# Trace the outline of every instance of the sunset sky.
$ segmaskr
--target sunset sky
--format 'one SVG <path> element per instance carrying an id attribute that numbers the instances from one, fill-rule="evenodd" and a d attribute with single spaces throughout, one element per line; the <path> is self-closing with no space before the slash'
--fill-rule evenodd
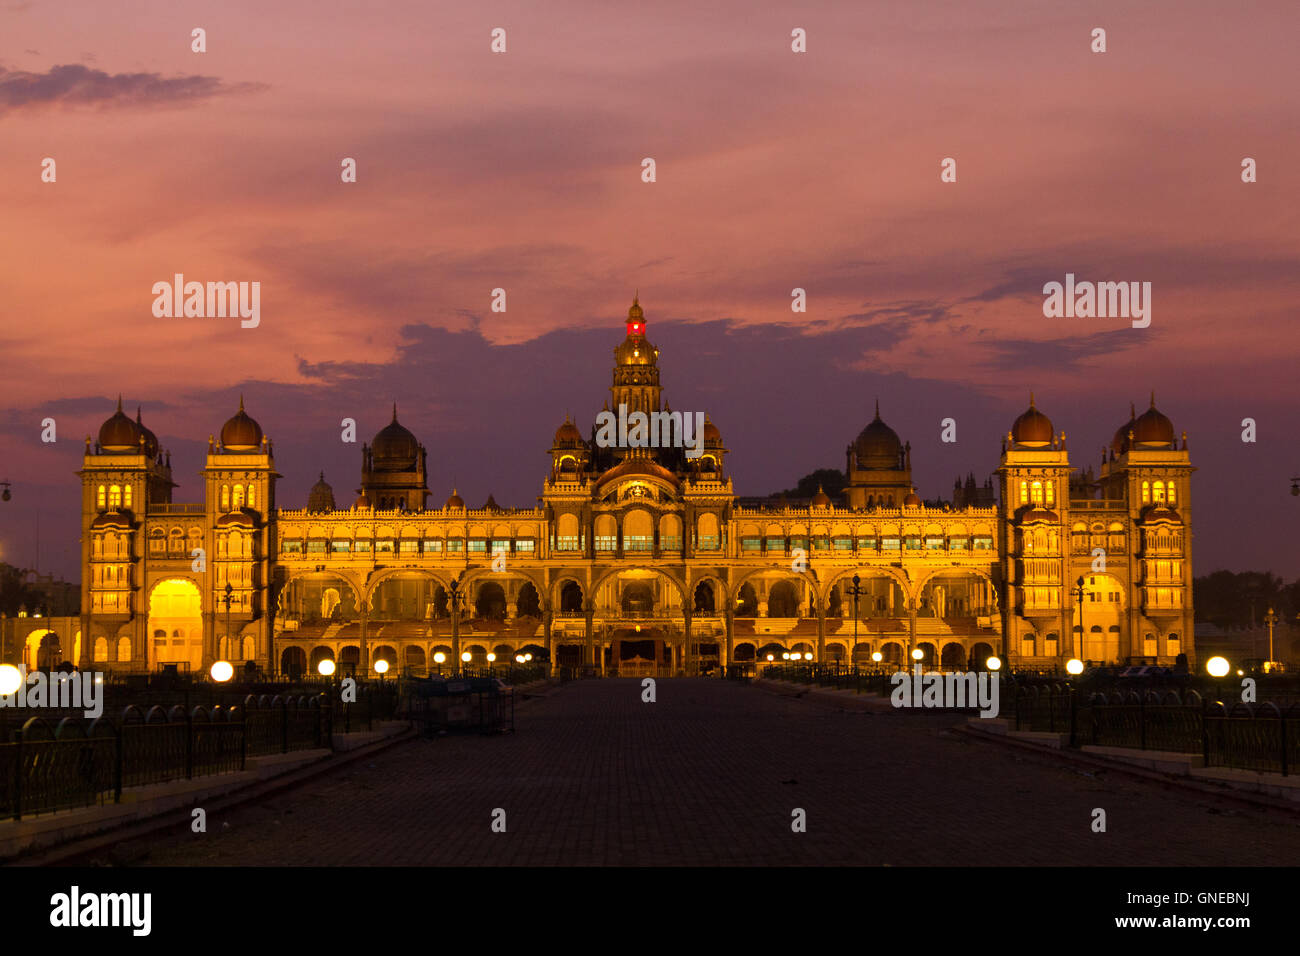
<path id="1" fill-rule="evenodd" d="M 853 3 L 364 2 L 0 2 L 0 302 L 0 477 L 13 481 L 13 500 L 0 506 L 0 560 L 32 566 L 39 515 L 42 568 L 76 578 L 79 458 L 120 394 L 171 451 L 179 501 L 198 500 L 203 451 L 240 399 L 275 442 L 281 506 L 299 507 L 322 468 L 342 505 L 356 495 L 361 447 L 340 442 L 340 419 L 355 417 L 363 442 L 388 421 L 392 406 L 429 449 L 431 503 L 439 506 L 455 484 L 468 504 L 534 505 L 554 430 L 570 411 L 585 430 L 605 399 L 627 308 L 637 288 L 673 409 L 707 411 L 723 433 L 738 495 L 775 492 L 817 467 L 837 467 L 879 396 L 883 418 L 911 443 L 919 493 L 937 498 L 970 470 L 982 481 L 997 467 L 998 443 L 1033 391 L 1080 466 L 1099 465 L 1101 447 L 1150 395 L 1190 441 L 1197 575 L 1222 567 L 1298 576 L 1295 423 L 1300 236 L 1300 63 L 1295 2 Z M 1042 286 L 1070 272 L 1082 280 L 1152 282 L 1152 326 L 1135 330 L 1126 319 L 1044 319 Z M 151 286 L 178 273 L 194 280 L 261 282 L 261 326 L 242 330 L 237 319 L 155 318 Z M 339 182 L 342 158 L 357 159 L 358 183 Z M 958 420 L 958 443 L 940 443 L 942 418 Z M 957 183 L 939 182 L 942 158 L 957 159 Z M 792 288 L 807 289 L 808 313 L 790 312 Z M 507 54 L 489 51 L 492 28 L 507 30 Z M 1092 28 L 1107 29 L 1107 53 L 1090 52 Z M 508 312 L 489 311 L 493 288 L 507 289 Z M 1241 182 L 1242 158 L 1258 161 L 1258 183 Z M 808 53 L 790 52 L 793 28 L 807 30 Z M 44 417 L 56 418 L 58 442 L 40 443 Z M 192 28 L 207 30 L 207 53 L 191 53 Z M 656 159 L 657 182 L 641 182 L 642 158 Z M 57 183 L 41 182 L 43 158 L 56 159 Z M 1258 422 L 1258 442 L 1240 441 L 1245 417 Z"/>

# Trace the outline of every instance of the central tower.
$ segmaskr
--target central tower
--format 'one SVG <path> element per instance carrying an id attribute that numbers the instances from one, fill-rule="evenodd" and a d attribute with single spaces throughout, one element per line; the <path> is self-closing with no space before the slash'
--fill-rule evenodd
<path id="1" fill-rule="evenodd" d="M 636 296 L 629 310 L 626 325 L 626 338 L 614 349 L 615 363 L 611 390 L 612 410 L 617 415 L 620 404 L 626 404 L 628 413 L 639 411 L 649 414 L 661 410 L 661 392 L 659 372 L 657 365 L 658 351 L 645 337 L 645 320 L 638 300 Z"/>

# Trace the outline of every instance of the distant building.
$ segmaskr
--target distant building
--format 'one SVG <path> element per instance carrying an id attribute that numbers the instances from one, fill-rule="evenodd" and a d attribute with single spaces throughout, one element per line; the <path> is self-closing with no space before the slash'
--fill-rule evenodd
<path id="1" fill-rule="evenodd" d="M 364 448 L 358 497 L 342 506 L 322 475 L 299 510 L 278 507 L 272 443 L 242 407 L 209 441 L 201 502 L 173 503 L 171 464 L 150 430 L 117 407 L 83 460 L 81 640 L 75 653 L 83 665 L 145 671 L 166 664 L 199 671 L 218 659 L 253 661 L 272 671 L 299 673 L 327 658 L 366 671 L 377 658 L 421 674 L 436 668 L 433 657 L 510 660 L 517 654 L 624 674 L 687 672 L 794 652 L 821 660 L 866 660 L 875 651 L 897 664 L 918 647 L 931 665 L 964 668 L 998 652 L 1013 666 L 1054 666 L 1073 656 L 1102 663 L 1141 659 L 1171 664 L 1180 652 L 1193 656 L 1190 459 L 1171 422 L 1154 407 L 1120 425 L 1095 478 L 1090 469 L 1074 480 L 1065 440 L 1031 398 L 1003 441 L 996 482 L 958 484 L 951 503 L 925 505 L 914 490 L 909 446 L 876 414 L 847 449 L 847 483 L 838 502 L 821 490 L 806 502 L 736 500 L 718 426 L 705 422 L 701 456 L 689 459 L 682 448 L 604 447 L 567 418 L 555 433 L 537 508 L 469 507 L 455 489 L 440 507 L 429 509 L 425 448 L 396 416 Z M 647 339 L 643 310 L 634 300 L 615 358 L 608 408 L 665 414 L 657 350 Z M 851 578 L 860 576 L 855 632 Z M 501 467 L 522 467 L 513 455 Z"/>

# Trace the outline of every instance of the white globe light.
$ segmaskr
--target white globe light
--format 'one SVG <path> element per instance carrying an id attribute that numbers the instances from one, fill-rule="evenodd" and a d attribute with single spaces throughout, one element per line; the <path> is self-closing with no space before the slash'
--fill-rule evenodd
<path id="1" fill-rule="evenodd" d="M 805 660 L 812 660 L 814 655 L 810 652 L 806 652 L 804 655 Z"/>
<path id="2" fill-rule="evenodd" d="M 467 663 L 471 661 L 472 657 L 470 652 L 467 651 L 462 653 L 461 658 L 462 662 Z"/>
<path id="3" fill-rule="evenodd" d="M 493 662 L 496 660 L 496 656 L 494 652 L 489 652 L 487 655 L 487 659 L 489 662 Z"/>
<path id="4" fill-rule="evenodd" d="M 210 675 L 214 681 L 221 682 L 229 681 L 233 677 L 234 669 L 232 665 L 226 661 L 216 661 L 210 669 Z"/>
<path id="5" fill-rule="evenodd" d="M 991 671 L 996 671 L 1000 670 L 1002 663 L 998 657 L 994 656 L 990 656 L 986 661 L 986 668 Z"/>
<path id="6" fill-rule="evenodd" d="M 524 654 L 524 660 L 526 661 L 530 661 L 533 659 L 533 655 L 531 653 L 528 653 Z"/>
<path id="7" fill-rule="evenodd" d="M 924 653 L 921 649 L 917 648 L 912 651 L 911 655 L 914 660 L 920 662 L 924 657 Z"/>
<path id="8" fill-rule="evenodd" d="M 335 664 L 333 660 L 329 659 L 324 659 L 319 663 L 318 668 L 319 674 L 326 677 L 331 676 L 335 673 Z"/>
<path id="9" fill-rule="evenodd" d="M 0 693 L 7 696 L 16 692 L 24 681 L 21 673 L 14 665 L 4 664 L 0 666 Z"/>
<path id="10" fill-rule="evenodd" d="M 1082 673 L 1084 669 L 1084 665 L 1082 661 L 1078 659 L 1072 659 L 1067 662 L 1066 667 L 1067 672 L 1072 675 L 1078 675 Z"/>
<path id="11" fill-rule="evenodd" d="M 384 674 L 388 672 L 389 668 L 389 663 L 383 659 L 379 659 L 374 663 L 374 668 L 377 673 Z"/>
<path id="12" fill-rule="evenodd" d="M 526 660 L 522 654 L 517 654 L 515 657 L 516 662 L 522 664 Z"/>
<path id="13" fill-rule="evenodd" d="M 436 663 L 441 664 L 446 661 L 446 656 L 443 652 L 439 651 L 434 654 L 434 659 Z"/>
<path id="14" fill-rule="evenodd" d="M 871 658 L 874 662 L 879 662 L 883 660 L 883 654 L 878 651 L 872 653 Z"/>
<path id="15" fill-rule="evenodd" d="M 1209 659 L 1206 664 L 1207 671 L 1211 676 L 1220 677 L 1225 676 L 1228 672 L 1230 668 L 1229 662 L 1224 658 L 1220 656 L 1216 656 Z"/>

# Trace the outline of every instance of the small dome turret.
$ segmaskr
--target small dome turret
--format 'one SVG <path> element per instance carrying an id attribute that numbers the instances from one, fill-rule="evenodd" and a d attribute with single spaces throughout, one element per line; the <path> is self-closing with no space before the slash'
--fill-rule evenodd
<path id="1" fill-rule="evenodd" d="M 263 433 L 259 424 L 246 413 L 241 394 L 238 412 L 223 425 L 220 434 L 221 444 L 226 451 L 239 452 L 256 452 L 262 444 Z"/>

